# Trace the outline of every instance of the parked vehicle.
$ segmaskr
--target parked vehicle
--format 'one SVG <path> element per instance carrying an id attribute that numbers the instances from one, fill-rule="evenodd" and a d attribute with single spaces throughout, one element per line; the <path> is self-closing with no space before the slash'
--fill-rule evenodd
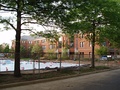
<path id="1" fill-rule="evenodd" d="M 107 55 L 103 55 L 100 59 L 101 60 L 107 60 L 107 58 L 108 60 Z"/>

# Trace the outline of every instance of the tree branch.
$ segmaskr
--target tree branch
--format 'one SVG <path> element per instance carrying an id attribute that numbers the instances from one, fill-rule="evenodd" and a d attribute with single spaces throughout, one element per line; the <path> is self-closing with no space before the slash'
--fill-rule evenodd
<path id="1" fill-rule="evenodd" d="M 0 9 L 1 10 L 6 11 L 10 11 L 13 12 L 11 11 L 15 12 L 17 10 L 12 10 L 4 9 Z"/>
<path id="2" fill-rule="evenodd" d="M 23 25 L 28 23 L 35 24 L 39 24 L 36 22 L 24 22 L 20 24 Z"/>
<path id="3" fill-rule="evenodd" d="M 39 32 L 35 32 L 31 29 L 20 29 L 22 30 L 26 30 L 31 32 L 35 35 L 39 36 L 41 35 L 37 33 Z"/>
<path id="4" fill-rule="evenodd" d="M 0 9 L 0 10 L 11 11 L 16 11 L 16 8 L 12 7 L 10 7 L 0 4 L 0 7 L 7 8 L 7 9 Z M 10 9 L 15 9 L 13 10 L 8 10 L 8 7 Z"/>
<path id="5" fill-rule="evenodd" d="M 15 31 L 17 30 L 14 26 L 13 24 L 6 20 L 1 20 L 1 23 L 6 23 L 12 27 Z"/>

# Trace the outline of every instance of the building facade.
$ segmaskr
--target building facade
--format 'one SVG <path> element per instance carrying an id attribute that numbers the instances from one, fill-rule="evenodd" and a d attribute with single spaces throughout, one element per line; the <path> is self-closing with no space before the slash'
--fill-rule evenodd
<path id="1" fill-rule="evenodd" d="M 35 45 L 36 44 L 40 45 L 42 48 L 43 52 L 47 53 L 49 50 L 54 50 L 54 52 L 62 52 L 63 48 L 66 48 L 66 46 L 70 54 L 71 53 L 75 53 L 77 52 L 83 55 L 91 55 L 92 53 L 92 45 L 90 41 L 86 40 L 84 35 L 81 34 L 81 35 L 76 34 L 74 37 L 74 38 L 71 39 L 67 36 L 63 34 L 59 39 L 59 41 L 57 42 L 52 42 L 51 44 L 51 40 L 46 38 L 40 37 L 23 36 L 21 38 L 21 47 L 22 45 L 25 49 L 26 47 L 26 50 L 29 50 L 30 47 Z M 14 50 L 15 46 L 15 40 L 13 40 L 12 43 L 12 47 Z M 108 42 L 104 42 L 103 45 L 109 47 L 109 43 Z M 100 48 L 100 46 L 96 44 L 95 46 L 95 50 L 96 49 Z M 112 51 L 108 53 L 110 54 L 116 54 L 114 53 L 115 51 L 116 50 L 112 50 Z"/>

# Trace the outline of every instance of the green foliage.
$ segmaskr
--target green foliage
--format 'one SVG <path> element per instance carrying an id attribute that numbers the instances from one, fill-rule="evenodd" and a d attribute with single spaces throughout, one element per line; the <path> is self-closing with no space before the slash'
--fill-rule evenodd
<path id="1" fill-rule="evenodd" d="M 41 0 L 43 1 L 39 0 L 34 0 L 36 1 L 30 0 L 1 0 L 0 3 L 0 8 L 1 6 L 0 10 L 4 12 L 11 12 L 13 13 L 15 17 L 14 18 L 8 17 L 10 18 L 5 18 L 1 17 L 0 19 L 0 23 L 4 24 L 6 29 L 9 29 L 9 27 L 15 30 L 16 32 L 16 38 L 15 42 L 16 40 L 15 55 L 15 69 L 14 74 L 16 77 L 20 77 L 21 76 L 20 69 L 20 39 L 22 28 L 21 26 L 23 25 L 27 25 L 31 23 L 35 24 L 37 24 L 35 23 L 40 24 L 44 26 L 48 26 L 48 24 L 50 25 L 52 21 L 53 25 L 54 23 L 58 25 L 60 25 L 59 23 L 60 21 L 58 17 L 59 16 L 64 16 L 66 11 L 66 9 L 70 7 L 69 4 L 71 4 L 71 0 Z M 33 29 L 26 29 L 32 32 Z M 32 21 L 38 21 L 36 22 L 30 22 Z"/>
<path id="2" fill-rule="evenodd" d="M 9 46 L 10 45 L 6 45 L 4 49 L 3 48 L 3 52 L 8 53 L 10 51 Z"/>
<path id="3" fill-rule="evenodd" d="M 43 51 L 41 46 L 37 44 L 35 44 L 32 49 L 31 52 L 34 53 L 42 53 Z"/>
<path id="4" fill-rule="evenodd" d="M 15 50 L 12 46 L 12 48 L 10 48 L 10 52 L 15 52 Z"/>
<path id="5" fill-rule="evenodd" d="M 26 58 L 28 53 L 27 54 L 27 49 L 23 46 L 21 46 L 20 49 L 21 58 Z"/>
<path id="6" fill-rule="evenodd" d="M 2 45 L 1 43 L 0 48 L 0 52 L 9 53 L 10 52 L 9 45 L 8 44 Z"/>
<path id="7" fill-rule="evenodd" d="M 45 55 L 44 56 L 45 59 L 52 60 L 57 59 L 57 52 L 56 54 L 54 49 L 49 49 Z"/>
<path id="8" fill-rule="evenodd" d="M 30 45 L 27 51 L 29 52 L 27 53 L 31 53 L 33 46 L 34 45 Z"/>
<path id="9" fill-rule="evenodd" d="M 32 52 L 32 58 L 35 59 L 39 59 L 39 58 L 41 54 L 42 53 L 43 53 L 42 47 L 40 45 L 36 44 L 32 47 L 31 54 Z"/>
<path id="10" fill-rule="evenodd" d="M 119 26 L 120 18 L 120 4 L 115 2 L 116 1 L 108 0 L 77 0 L 73 0 L 76 2 L 74 3 L 75 7 L 71 8 L 69 12 L 67 13 L 67 17 L 66 22 L 64 17 L 63 22 L 63 23 L 65 27 L 64 27 L 63 31 L 67 33 L 73 33 L 73 34 L 82 32 L 83 34 L 85 33 L 88 40 L 92 41 L 92 67 L 94 67 L 94 54 L 95 42 L 99 43 L 103 42 L 107 39 L 113 41 L 111 40 L 118 42 L 118 37 L 120 37 L 120 24 Z M 112 34 L 112 38 L 111 36 Z"/>
<path id="11" fill-rule="evenodd" d="M 119 14 L 120 8 L 119 4 L 118 4 L 115 2 L 108 0 L 99 0 L 95 1 L 89 0 L 83 1 L 85 0 L 81 0 L 80 4 L 73 9 L 72 9 L 70 13 L 68 13 L 68 17 L 73 16 L 71 20 L 71 18 L 65 23 L 66 27 L 67 28 L 63 31 L 70 33 L 77 33 L 82 31 L 83 33 L 88 34 L 88 37 L 89 35 L 89 34 L 94 32 L 93 27 L 93 23 L 94 25 L 94 26 L 96 37 L 95 35 L 96 39 L 96 42 L 102 42 L 106 39 L 104 38 L 111 38 L 111 39 L 113 38 L 109 36 L 112 34 L 114 35 L 113 37 L 119 36 L 120 34 L 115 33 L 118 32 L 120 33 L 119 28 L 120 16 Z M 92 37 L 92 36 L 91 34 L 91 38 L 89 36 L 88 38 L 90 41 Z"/>
<path id="12" fill-rule="evenodd" d="M 69 50 L 67 48 L 63 48 L 61 59 L 64 60 L 70 59 L 69 58 L 67 50 Z"/>
<path id="13" fill-rule="evenodd" d="M 40 36 L 44 37 L 51 43 L 55 43 L 56 45 L 56 50 L 58 47 L 57 42 L 59 41 L 60 35 L 58 31 L 56 30 L 44 30 L 46 31 L 41 31 L 34 34 L 34 36 Z"/>
<path id="14" fill-rule="evenodd" d="M 21 53 L 24 53 L 26 50 L 27 49 L 23 46 L 21 46 L 20 49 Z"/>
<path id="15" fill-rule="evenodd" d="M 0 47 L 0 52 L 3 52 L 3 48 L 1 44 Z"/>
<path id="16" fill-rule="evenodd" d="M 107 51 L 108 51 L 107 47 L 103 46 L 102 46 L 98 49 L 96 49 L 96 54 L 99 55 L 107 55 Z"/>

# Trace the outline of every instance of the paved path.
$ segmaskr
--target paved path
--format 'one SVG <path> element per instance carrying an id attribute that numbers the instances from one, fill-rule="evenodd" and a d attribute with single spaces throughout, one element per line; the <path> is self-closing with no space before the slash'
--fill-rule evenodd
<path id="1" fill-rule="evenodd" d="M 53 81 L 44 83 L 32 84 L 33 85 L 20 86 L 11 88 L 1 89 L 0 90 L 120 90 L 120 69 L 116 70 L 110 71 L 94 74 L 88 75 L 77 77 L 61 80 Z"/>

